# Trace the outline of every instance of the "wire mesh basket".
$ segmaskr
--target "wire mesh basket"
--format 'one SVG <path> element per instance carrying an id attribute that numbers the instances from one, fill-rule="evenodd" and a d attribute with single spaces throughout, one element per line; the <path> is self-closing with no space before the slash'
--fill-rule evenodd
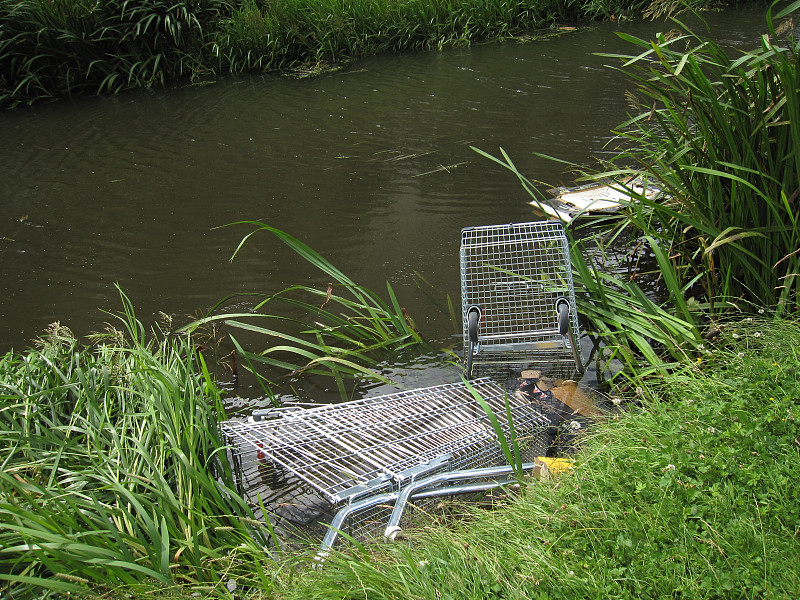
<path id="1" fill-rule="evenodd" d="M 504 436 L 510 434 L 509 413 L 518 444 L 528 456 L 541 456 L 546 452 L 548 418 L 541 413 L 534 400 L 521 394 L 510 394 L 489 379 L 446 384 L 332 405 L 261 411 L 248 420 L 231 420 L 221 423 L 241 492 L 254 508 L 265 507 L 272 517 L 288 523 L 291 527 L 332 519 L 337 511 L 343 514 L 336 527 L 356 539 L 367 539 L 384 529 L 394 508 L 390 501 L 370 501 L 385 494 L 397 493 L 413 481 L 436 474 L 505 465 L 508 461 L 493 425 L 478 397 L 490 408 Z"/>
<path id="2" fill-rule="evenodd" d="M 464 347 L 468 376 L 473 375 L 473 364 L 508 364 L 511 359 L 521 363 L 534 359 L 551 363 L 572 362 L 574 370 L 582 372 L 583 368 L 578 341 L 580 337 L 568 243 L 561 223 L 554 221 L 543 221 L 490 226 L 470 227 L 462 230 L 460 258 Z"/>

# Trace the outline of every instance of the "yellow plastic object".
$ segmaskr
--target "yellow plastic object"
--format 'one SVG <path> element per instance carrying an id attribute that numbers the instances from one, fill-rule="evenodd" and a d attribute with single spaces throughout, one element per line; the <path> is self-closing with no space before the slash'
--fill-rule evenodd
<path id="1" fill-rule="evenodd" d="M 555 476 L 572 468 L 573 462 L 569 460 L 561 458 L 541 457 L 537 457 L 537 461 L 540 461 L 547 465 L 550 474 Z"/>

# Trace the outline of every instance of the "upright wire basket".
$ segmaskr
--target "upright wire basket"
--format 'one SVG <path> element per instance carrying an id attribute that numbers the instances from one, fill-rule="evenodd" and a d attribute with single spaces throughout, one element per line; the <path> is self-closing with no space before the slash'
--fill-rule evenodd
<path id="1" fill-rule="evenodd" d="M 579 341 L 580 337 L 568 243 L 561 223 L 554 220 L 489 226 L 469 227 L 462 230 L 460 259 L 464 348 L 468 377 L 473 376 L 473 367 L 534 360 L 552 365 L 571 363 L 575 371 L 583 372 Z"/>
<path id="2" fill-rule="evenodd" d="M 462 489 L 466 482 L 486 488 L 497 484 L 495 474 L 480 470 L 509 463 L 500 438 L 510 438 L 511 426 L 524 457 L 544 456 L 549 422 L 533 399 L 521 394 L 510 394 L 487 378 L 468 382 L 446 384 L 332 405 L 261 411 L 248 420 L 229 420 L 221 424 L 230 452 L 240 490 L 254 508 L 263 506 L 272 514 L 291 520 L 291 513 L 334 518 L 322 545 L 329 550 L 341 530 L 356 539 L 366 539 L 386 530 L 390 523 L 395 534 L 410 492 L 404 496 L 402 490 L 415 483 L 414 494 L 429 497 L 453 491 L 442 484 L 455 472 Z M 489 408 L 501 430 L 499 435 L 485 408 Z M 293 493 L 281 492 L 288 487 Z"/>

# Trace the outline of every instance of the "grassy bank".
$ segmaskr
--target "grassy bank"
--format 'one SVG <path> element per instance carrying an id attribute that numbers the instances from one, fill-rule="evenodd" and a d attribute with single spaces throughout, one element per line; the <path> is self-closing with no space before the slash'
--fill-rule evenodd
<path id="1" fill-rule="evenodd" d="M 598 425 L 586 439 L 573 471 L 557 480 L 530 485 L 518 500 L 508 502 L 499 510 L 471 510 L 473 516 L 466 521 L 428 528 L 409 543 L 372 548 L 360 555 L 334 558 L 322 572 L 310 572 L 273 597 L 285 598 L 579 598 L 796 598 L 800 593 L 800 441 L 800 328 L 797 322 L 749 321 L 724 325 L 720 348 L 640 391 L 641 409 L 632 407 Z"/>
<path id="2" fill-rule="evenodd" d="M 800 421 L 800 322 L 749 318 L 721 324 L 719 338 L 696 358 L 622 399 L 620 412 L 602 418 L 583 439 L 572 471 L 555 480 L 535 482 L 489 509 L 468 506 L 454 512 L 467 516 L 405 530 L 407 540 L 330 556 L 323 569 L 311 569 L 313 553 L 279 554 L 235 492 L 216 426 L 221 414 L 219 395 L 190 339 L 147 335 L 128 309 L 93 349 L 81 348 L 67 330 L 55 326 L 34 350 L 0 359 L 0 427 L 5 445 L 0 453 L 0 594 L 14 598 L 40 597 L 44 593 L 86 592 L 106 598 L 187 597 L 300 598 L 792 598 L 800 594 Z"/>
<path id="3" fill-rule="evenodd" d="M 425 49 L 525 34 L 561 23 L 584 19 L 603 19 L 671 6 L 667 1 L 653 4 L 648 0 L 358 0 L 346 3 L 339 0 L 195 0 L 168 1 L 162 0 L 0 0 L 0 108 L 51 98 L 84 93 L 115 93 L 125 89 L 158 86 L 184 79 L 210 78 L 227 73 L 280 70 L 336 62 L 375 52 Z M 715 0 L 692 0 L 689 4 L 699 8 L 719 4 Z"/>
<path id="4" fill-rule="evenodd" d="M 120 322 L 120 330 L 111 330 L 96 348 L 81 348 L 67 329 L 54 325 L 36 350 L 0 357 L 0 521 L 0 598 L 37 598 L 50 593 L 67 594 L 101 583 L 112 587 L 146 580 L 168 585 L 181 584 L 200 590 L 214 590 L 227 572 L 235 572 L 232 555 L 264 561 L 267 534 L 234 490 L 231 472 L 216 424 L 222 412 L 219 394 L 191 340 L 156 337 L 147 342 L 143 331 L 130 312 Z M 249 566 L 248 575 L 258 577 L 258 570 Z"/>
<path id="5" fill-rule="evenodd" d="M 404 531 L 406 540 L 330 556 L 322 569 L 311 569 L 313 553 L 278 554 L 269 548 L 268 533 L 253 529 L 250 512 L 238 503 L 216 433 L 215 391 L 186 343 L 157 342 L 143 347 L 139 325 L 126 332 L 113 332 L 95 352 L 81 350 L 64 329 L 54 328 L 40 349 L 0 360 L 3 474 L 0 478 L 0 593 L 11 598 L 41 597 L 46 591 L 106 598 L 276 598 L 286 600 L 317 598 L 592 598 L 794 598 L 800 594 L 800 356 L 800 322 L 748 319 L 722 324 L 718 344 L 669 375 L 645 384 L 583 437 L 573 470 L 550 481 L 537 481 L 490 507 L 465 506 L 448 513 L 462 515 Z"/>

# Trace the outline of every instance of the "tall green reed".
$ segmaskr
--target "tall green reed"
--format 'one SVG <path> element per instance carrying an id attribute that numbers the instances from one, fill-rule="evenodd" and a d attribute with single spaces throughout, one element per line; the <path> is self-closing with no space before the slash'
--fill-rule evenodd
<path id="1" fill-rule="evenodd" d="M 171 585 L 179 581 L 201 586 L 214 586 L 234 552 L 264 561 L 267 532 L 236 492 L 217 422 L 224 417 L 220 397 L 202 358 L 189 338 L 155 338 L 148 342 L 124 295 L 125 313 L 121 315 L 123 331 L 114 329 L 95 350 L 81 348 L 67 330 L 55 327 L 40 349 L 0 357 L 0 434 L 4 441 L 0 454 L 0 594 L 35 597 L 42 593 L 80 591 L 85 585 L 130 585 L 148 579 Z"/>
<path id="2" fill-rule="evenodd" d="M 84 0 L 3 0 L 0 4 L 0 106 L 12 106 L 17 103 L 78 93 L 115 93 L 125 88 L 161 85 L 179 78 L 203 72 L 204 30 L 227 4 L 220 0 L 188 0 L 175 2 L 159 0 L 114 0 L 99 2 Z"/>
<path id="3" fill-rule="evenodd" d="M 651 365 L 667 353 L 677 360 L 683 352 L 698 352 L 715 333 L 717 321 L 735 312 L 768 306 L 778 317 L 799 310 L 800 236 L 798 201 L 800 164 L 800 47 L 787 22 L 775 24 L 800 8 L 796 2 L 775 13 L 769 8 L 761 48 L 736 55 L 709 37 L 695 34 L 676 21 L 682 30 L 648 41 L 620 34 L 639 49 L 637 54 L 610 56 L 624 61 L 620 67 L 638 86 L 630 101 L 640 112 L 621 125 L 617 132 L 620 151 L 595 178 L 615 180 L 631 197 L 622 218 L 604 232 L 604 239 L 632 238 L 653 255 L 660 293 L 646 295 L 629 279 L 595 269 L 590 272 L 581 258 L 587 252 L 577 252 L 574 261 L 581 274 L 580 280 L 595 300 L 588 312 L 602 306 L 603 316 L 592 321 L 603 324 L 615 350 L 635 347 L 638 353 L 626 355 L 628 365 L 641 358 Z M 623 182 L 630 177 L 644 179 L 663 191 L 656 199 L 635 192 Z M 656 315 L 655 299 L 667 311 Z"/>
<path id="4" fill-rule="evenodd" d="M 689 292 L 707 298 L 715 315 L 733 303 L 774 306 L 778 315 L 799 310 L 800 238 L 798 199 L 800 188 L 800 42 L 794 37 L 789 20 L 779 25 L 775 21 L 790 17 L 800 6 L 796 1 L 773 15 L 774 6 L 767 11 L 767 34 L 763 35 L 761 48 L 734 56 L 712 39 L 691 33 L 685 26 L 682 32 L 648 41 L 621 35 L 640 49 L 636 55 L 611 55 L 623 61 L 622 70 L 630 75 L 638 87 L 632 100 L 641 112 L 618 128 L 622 151 L 611 161 L 612 170 L 600 176 L 643 175 L 663 190 L 664 196 L 656 201 L 640 198 L 630 205 L 627 222 L 662 244 L 674 265 L 678 285 L 690 285 Z"/>
<path id="5" fill-rule="evenodd" d="M 499 445 L 507 464 L 513 468 L 516 480 L 522 486 L 525 482 L 525 474 L 522 467 L 523 463 L 519 439 L 515 430 L 511 408 L 507 394 L 504 399 L 505 407 L 505 419 L 506 430 L 491 407 L 467 379 L 463 379 L 467 389 L 485 413 L 496 436 Z"/>
<path id="6" fill-rule="evenodd" d="M 259 352 L 248 349 L 231 333 L 230 338 L 250 369 L 259 377 L 268 393 L 277 380 L 256 367 L 259 365 L 289 376 L 322 374 L 333 376 L 341 394 L 345 395 L 344 379 L 348 377 L 365 377 L 389 383 L 385 377 L 371 368 L 377 361 L 376 354 L 390 351 L 394 352 L 423 342 L 406 310 L 400 305 L 391 285 L 387 282 L 388 303 L 373 291 L 357 284 L 308 245 L 282 231 L 258 221 L 244 221 L 232 225 L 248 225 L 256 228 L 243 238 L 233 254 L 232 261 L 250 238 L 257 232 L 271 233 L 298 255 L 331 279 L 325 290 L 298 284 L 272 294 L 247 294 L 258 300 L 250 312 L 221 312 L 225 304 L 240 295 L 229 296 L 216 305 L 207 316 L 185 326 L 182 331 L 194 331 L 205 325 L 222 322 L 229 328 L 259 336 L 270 345 Z M 302 317 L 282 315 L 285 309 L 302 313 Z"/>
<path id="7" fill-rule="evenodd" d="M 769 9 L 761 48 L 731 57 L 728 50 L 708 36 L 695 35 L 678 21 L 679 29 L 649 42 L 623 33 L 617 34 L 638 48 L 636 54 L 606 55 L 623 61 L 619 69 L 629 75 L 637 87 L 630 100 L 637 113 L 617 129 L 617 153 L 597 172 L 573 165 L 583 179 L 608 182 L 629 196 L 620 215 L 572 226 L 572 258 L 581 313 L 590 320 L 590 329 L 604 340 L 609 359 L 621 359 L 631 373 L 654 368 L 662 373 L 673 363 L 698 354 L 716 330 L 715 323 L 730 312 L 771 306 L 778 316 L 799 310 L 800 234 L 798 202 L 800 163 L 800 47 L 785 23 L 777 26 L 776 21 L 790 17 L 800 6 L 796 1 L 777 13 Z M 512 171 L 535 201 L 545 202 L 536 184 L 521 174 L 505 152 L 496 157 L 477 151 Z M 639 264 L 627 273 L 615 258 L 622 243 L 630 246 L 623 252 Z M 646 181 L 663 192 L 654 198 L 634 189 L 630 179 Z"/>

